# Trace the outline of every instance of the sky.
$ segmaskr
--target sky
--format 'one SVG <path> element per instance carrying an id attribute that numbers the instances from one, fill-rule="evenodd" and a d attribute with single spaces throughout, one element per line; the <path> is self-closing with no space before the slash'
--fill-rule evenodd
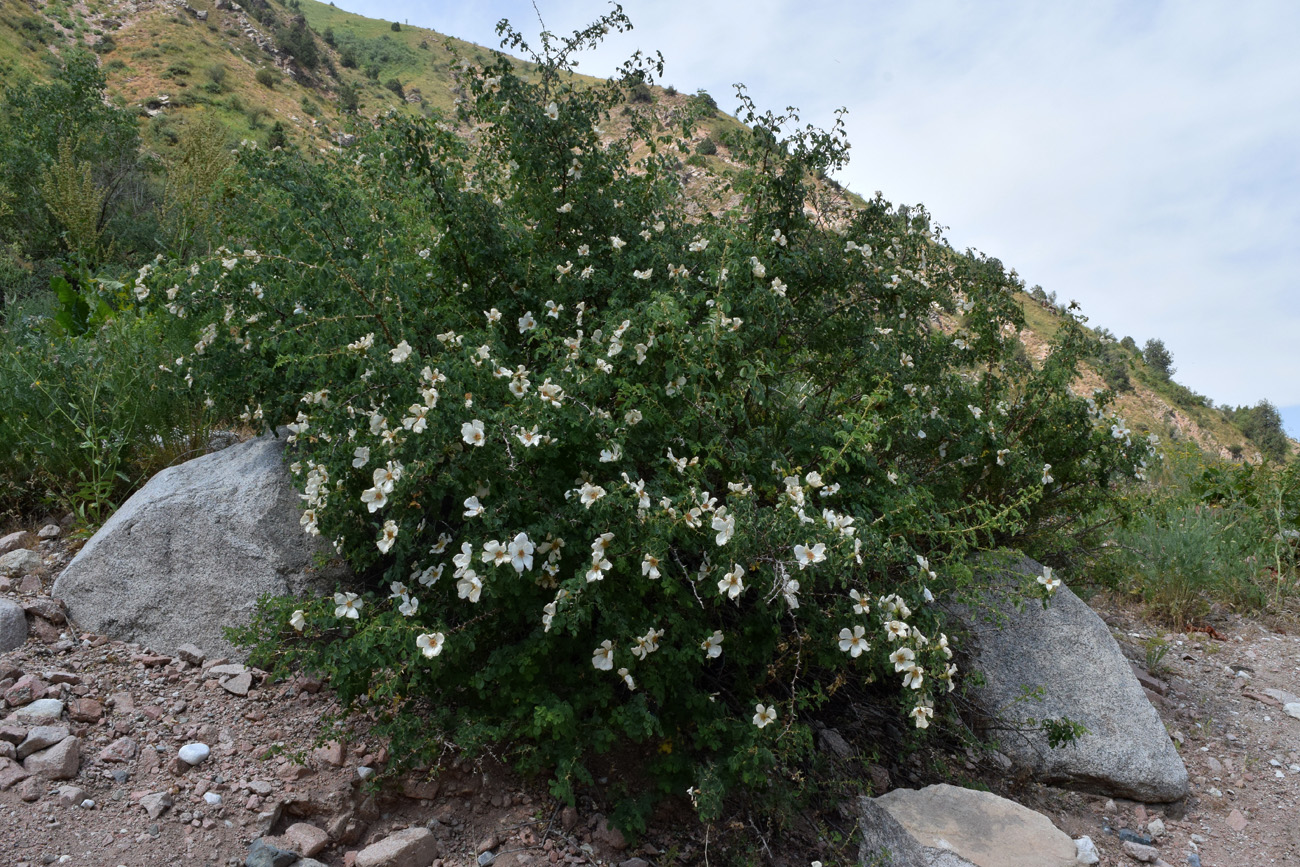
<path id="1" fill-rule="evenodd" d="M 734 85 L 742 82 L 761 110 L 798 106 L 803 121 L 829 128 L 837 108 L 846 107 L 851 162 L 836 178 L 859 194 L 927 207 L 954 247 L 995 255 L 1028 283 L 1080 303 L 1091 324 L 1137 340 L 1162 339 L 1175 358 L 1176 380 L 1221 404 L 1251 405 L 1266 398 L 1281 410 L 1291 436 L 1300 437 L 1300 3 L 1247 0 L 1020 2 L 880 2 L 876 0 L 623 0 L 634 31 L 610 36 L 600 49 L 581 58 L 579 72 L 609 76 L 634 50 L 661 51 L 667 64 L 661 82 L 687 92 L 705 89 L 730 113 L 738 107 Z M 538 12 L 550 31 L 565 36 L 613 8 L 593 0 L 425 3 L 408 0 L 334 0 L 341 8 L 371 17 L 401 21 L 497 48 L 495 25 L 504 16 L 530 38 L 539 33 Z"/>

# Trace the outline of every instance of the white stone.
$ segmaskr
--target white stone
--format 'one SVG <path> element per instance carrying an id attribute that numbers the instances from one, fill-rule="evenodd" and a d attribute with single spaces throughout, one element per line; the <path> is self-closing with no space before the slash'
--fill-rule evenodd
<path id="1" fill-rule="evenodd" d="M 1090 865 L 1094 865 L 1099 863 L 1100 857 L 1095 845 L 1091 838 L 1085 835 L 1074 840 L 1076 848 L 1076 859 L 1079 864 Z"/>
<path id="2" fill-rule="evenodd" d="M 359 778 L 363 780 L 370 778 L 374 773 L 374 769 L 367 766 L 359 766 L 356 770 Z"/>
<path id="3" fill-rule="evenodd" d="M 213 792 L 206 792 L 203 797 L 205 802 L 211 806 L 219 806 L 222 802 L 222 797 L 220 794 Z"/>
<path id="4" fill-rule="evenodd" d="M 14 715 L 18 723 L 25 725 L 40 725 L 57 722 L 63 714 L 64 708 L 64 703 L 56 699 L 39 699 L 17 710 Z"/>
<path id="5" fill-rule="evenodd" d="M 1300 702 L 1294 702 L 1284 705 L 1283 709 L 1285 713 L 1294 718 L 1300 718 Z"/>
<path id="6" fill-rule="evenodd" d="M 200 764 L 208 758 L 210 754 L 210 749 L 205 743 L 187 743 L 179 749 L 178 754 L 179 758 L 184 762 L 192 766 Z"/>

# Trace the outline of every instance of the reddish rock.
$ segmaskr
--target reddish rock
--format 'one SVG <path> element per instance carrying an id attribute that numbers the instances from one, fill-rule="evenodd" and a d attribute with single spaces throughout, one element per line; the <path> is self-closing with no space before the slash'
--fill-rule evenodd
<path id="1" fill-rule="evenodd" d="M 4 698 L 10 706 L 17 707 L 29 704 L 34 701 L 45 697 L 47 691 L 46 684 L 34 675 L 24 675 L 4 693 Z"/>
<path id="2" fill-rule="evenodd" d="M 622 851 L 627 848 L 628 844 L 622 832 L 610 824 L 606 818 L 601 817 L 593 834 L 593 839 L 603 845 L 616 851 Z"/>
<path id="3" fill-rule="evenodd" d="M 43 586 L 40 576 L 33 574 L 29 574 L 22 578 L 19 584 L 19 591 L 24 594 L 35 594 L 39 593 L 43 590 Z"/>
<path id="4" fill-rule="evenodd" d="M 39 617 L 44 619 L 55 625 L 60 625 L 66 623 L 66 618 L 64 608 L 60 602 L 49 597 L 38 597 L 23 603 L 23 608 L 28 615 Z"/>
<path id="5" fill-rule="evenodd" d="M 0 758 L 0 791 L 6 790 L 26 779 L 31 775 L 15 760 L 8 758 Z"/>
<path id="6" fill-rule="evenodd" d="M 98 722 L 103 716 L 103 707 L 99 701 L 87 698 L 70 700 L 68 707 L 69 718 L 76 722 L 91 723 Z"/>
<path id="7" fill-rule="evenodd" d="M 38 640 L 47 645 L 51 645 L 56 643 L 61 640 L 59 629 L 42 618 L 38 617 L 30 617 L 28 623 L 30 633 L 36 636 Z"/>
<path id="8" fill-rule="evenodd" d="M 345 748 L 339 741 L 330 741 L 323 746 L 315 750 L 313 754 L 317 759 L 327 764 L 337 767 L 341 767 L 345 760 Z"/>
<path id="9" fill-rule="evenodd" d="M 29 777 L 21 782 L 17 787 L 16 791 L 20 799 L 25 802 L 33 802 L 38 801 L 45 788 L 39 777 Z"/>
<path id="10" fill-rule="evenodd" d="M 124 763 L 133 761 L 139 753 L 139 745 L 135 740 L 129 737 L 121 737 L 111 743 L 100 752 L 99 759 L 105 762 Z"/>
<path id="11" fill-rule="evenodd" d="M 1227 823 L 1234 831 L 1241 832 L 1245 830 L 1248 825 L 1248 821 L 1239 810 L 1234 809 L 1228 814 Z"/>

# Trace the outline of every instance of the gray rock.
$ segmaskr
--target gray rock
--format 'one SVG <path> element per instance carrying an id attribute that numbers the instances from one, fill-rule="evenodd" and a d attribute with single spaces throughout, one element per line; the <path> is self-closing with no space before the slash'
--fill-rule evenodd
<path id="1" fill-rule="evenodd" d="M 1263 694 L 1274 699 L 1283 705 L 1294 703 L 1300 703 L 1300 697 L 1290 692 L 1273 688 L 1266 688 L 1261 690 Z"/>
<path id="2" fill-rule="evenodd" d="M 246 672 L 234 677 L 221 681 L 222 688 L 231 693 L 238 696 L 246 696 L 251 688 L 252 684 L 252 677 L 251 673 Z"/>
<path id="3" fill-rule="evenodd" d="M 970 655 L 967 668 L 983 672 L 986 684 L 971 693 L 976 706 L 992 721 L 988 727 L 999 740 L 1002 752 L 1042 782 L 1151 803 L 1184 799 L 1189 791 L 1186 767 L 1104 622 L 1065 585 L 1056 590 L 1047 608 L 1039 601 L 1027 598 L 1019 611 L 1015 609 L 1016 586 L 1024 577 L 1041 574 L 1042 566 L 1024 557 L 1003 570 L 993 570 L 983 611 L 952 605 L 951 610 L 971 632 L 964 649 Z M 1073 743 L 1053 749 L 1043 731 L 1015 731 L 1030 719 L 1054 720 L 1064 718 L 1082 724 L 1089 731 Z M 1025 699 L 1026 690 L 1041 690 L 1041 697 Z"/>
<path id="4" fill-rule="evenodd" d="M 174 801 L 170 794 L 163 792 L 156 792 L 145 795 L 140 799 L 139 804 L 146 812 L 150 819 L 157 819 L 167 810 L 173 806 Z"/>
<path id="5" fill-rule="evenodd" d="M 422 826 L 397 832 L 361 850 L 357 855 L 354 867 L 426 867 L 434 859 L 440 856 L 440 847 L 432 832 Z"/>
<path id="6" fill-rule="evenodd" d="M 47 524 L 41 528 L 37 533 L 38 538 L 42 540 L 56 539 L 61 535 L 62 529 L 56 524 Z"/>
<path id="7" fill-rule="evenodd" d="M 818 743 L 822 751 L 842 760 L 850 760 L 855 753 L 852 748 L 838 731 L 832 728 L 826 728 L 819 732 L 817 736 Z"/>
<path id="8" fill-rule="evenodd" d="M 928 867 L 982 867 L 951 851 L 926 847 L 921 848 Z"/>
<path id="9" fill-rule="evenodd" d="M 0 599 L 0 654 L 19 648 L 26 642 L 28 634 L 28 627 L 24 610 L 19 604 L 7 599 Z"/>
<path id="10" fill-rule="evenodd" d="M 75 778 L 80 766 L 80 739 L 74 736 L 69 736 L 58 743 L 27 757 L 22 764 L 24 768 L 30 775 L 40 775 L 50 780 L 63 780 Z"/>
<path id="11" fill-rule="evenodd" d="M 241 655 L 224 638 L 223 627 L 246 624 L 259 595 L 311 595 L 330 589 L 345 575 L 338 569 L 315 572 L 312 560 L 317 553 L 333 554 L 330 544 L 304 533 L 299 523 L 301 503 L 283 463 L 283 441 L 264 436 L 161 471 L 121 506 L 72 561 L 55 583 L 53 594 L 65 600 L 71 618 L 80 628 L 170 652 L 189 642 L 230 658 Z"/>
<path id="12" fill-rule="evenodd" d="M 17 576 L 24 576 L 43 568 L 44 564 L 43 559 L 37 552 L 21 548 L 0 556 L 0 575 L 7 574 Z"/>
<path id="13" fill-rule="evenodd" d="M 180 644 L 176 649 L 176 655 L 191 665 L 201 665 L 206 657 L 203 651 L 196 646 L 190 643 Z"/>
<path id="14" fill-rule="evenodd" d="M 59 743 L 70 735 L 70 731 L 67 725 L 56 725 L 54 726 L 37 726 L 29 730 L 27 737 L 17 746 L 16 755 L 19 760 L 23 760 L 34 753 Z"/>
<path id="15" fill-rule="evenodd" d="M 245 867 L 287 867 L 299 861 L 298 853 L 276 847 L 259 838 L 250 847 L 249 853 L 245 861 Z"/>
<path id="16" fill-rule="evenodd" d="M 210 748 L 205 744 L 196 742 L 183 745 L 178 752 L 179 759 L 187 764 L 192 766 L 200 764 L 208 758 L 210 754 Z"/>
<path id="17" fill-rule="evenodd" d="M 951 852 L 982 867 L 1071 867 L 1075 866 L 1076 848 L 1070 837 L 1055 827 L 1047 817 L 1013 802 L 990 793 L 939 784 L 920 790 L 896 789 L 873 800 L 889 813 L 916 842 L 927 848 Z"/>
<path id="18" fill-rule="evenodd" d="M 27 705 L 18 709 L 14 715 L 18 723 L 24 725 L 43 725 L 57 722 L 62 716 L 64 709 L 64 704 L 61 700 L 45 698 L 34 701 Z"/>
<path id="19" fill-rule="evenodd" d="M 875 798 L 859 797 L 856 804 L 857 819 L 862 836 L 859 849 L 859 862 L 866 867 L 929 867 L 921 846 L 893 816 Z"/>
<path id="20" fill-rule="evenodd" d="M 1300 718 L 1300 702 L 1292 702 L 1284 705 L 1283 709 L 1286 714 L 1294 718 Z"/>

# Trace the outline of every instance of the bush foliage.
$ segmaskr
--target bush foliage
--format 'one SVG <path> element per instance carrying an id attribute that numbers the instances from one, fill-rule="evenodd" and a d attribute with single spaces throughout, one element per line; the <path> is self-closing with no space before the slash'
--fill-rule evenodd
<path id="1" fill-rule="evenodd" d="M 809 180 L 842 164 L 847 150 L 841 127 L 784 134 L 798 118 L 746 111 L 751 133 L 730 142 L 742 201 L 728 212 L 689 218 L 675 169 L 691 130 L 658 137 L 636 112 L 626 133 L 613 133 L 611 111 L 656 70 L 635 57 L 621 82 L 579 87 L 567 74 L 571 51 L 626 23 L 617 12 L 562 45 L 546 34 L 538 54 L 508 29 L 507 41 L 538 63 L 535 80 L 519 79 L 507 61 L 460 71 L 466 97 L 455 118 L 388 117 L 347 152 L 320 157 L 242 148 L 227 208 L 235 248 L 160 268 L 138 290 L 145 309 L 163 309 L 191 324 L 197 342 L 175 369 L 228 415 L 289 428 L 293 466 L 304 489 L 303 528 L 333 540 L 364 585 L 330 599 L 269 602 L 248 634 L 263 662 L 325 670 L 345 701 L 369 706 L 401 759 L 429 758 L 443 738 L 465 748 L 505 742 L 520 765 L 551 773 L 556 794 L 571 799 L 593 755 L 627 743 L 642 745 L 659 792 L 691 790 L 704 817 L 715 817 L 729 788 L 760 788 L 812 743 L 805 715 L 848 683 L 887 678 L 899 684 L 900 713 L 926 727 L 956 671 L 930 595 L 962 583 L 969 552 L 1012 542 L 1057 551 L 1110 496 L 1114 481 L 1140 473 L 1149 448 L 1068 388 L 1092 342 L 1078 322 L 1067 320 L 1046 363 L 1034 369 L 1016 347 L 1022 314 L 1001 263 L 949 250 L 924 211 L 875 200 L 855 212 L 826 199 Z M 625 803 L 625 826 L 653 796 Z"/>

